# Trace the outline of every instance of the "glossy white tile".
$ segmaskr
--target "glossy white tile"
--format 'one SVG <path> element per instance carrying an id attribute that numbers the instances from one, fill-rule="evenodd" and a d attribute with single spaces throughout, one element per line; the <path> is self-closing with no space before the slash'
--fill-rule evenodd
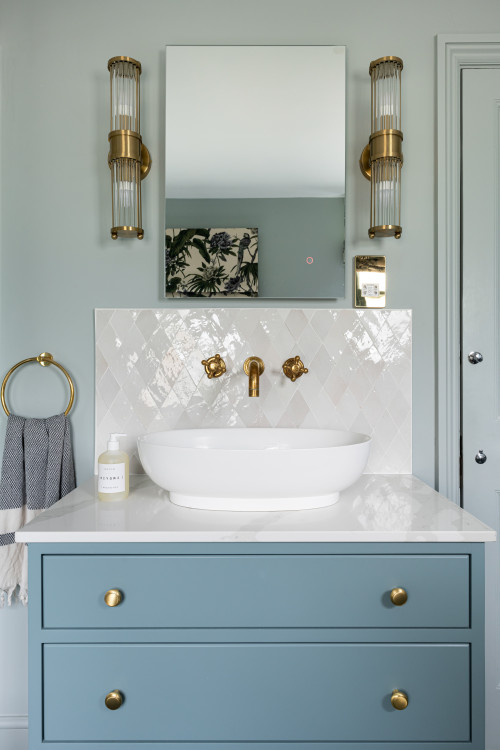
<path id="1" fill-rule="evenodd" d="M 96 310 L 96 455 L 105 450 L 108 431 L 128 432 L 123 445 L 132 453 L 134 470 L 139 470 L 136 446 L 137 435 L 148 431 L 186 427 L 235 426 L 329 427 L 367 432 L 373 439 L 367 473 L 411 473 L 411 312 L 407 310 L 349 310 L 266 308 L 172 309 L 137 310 Z M 244 359 L 253 354 L 263 357 L 266 369 L 261 379 L 259 400 L 248 398 L 248 379 L 242 370 Z M 310 372 L 294 383 L 285 378 L 281 370 L 284 360 L 296 354 L 300 355 Z M 207 380 L 200 360 L 219 352 L 227 364 L 227 373 L 219 379 Z"/>

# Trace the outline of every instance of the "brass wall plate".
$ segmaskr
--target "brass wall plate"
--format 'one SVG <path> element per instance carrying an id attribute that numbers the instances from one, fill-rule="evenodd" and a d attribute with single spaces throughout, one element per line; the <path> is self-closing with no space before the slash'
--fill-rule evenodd
<path id="1" fill-rule="evenodd" d="M 369 142 L 364 148 L 362 152 L 360 157 L 359 164 L 361 171 L 364 177 L 369 181 L 371 180 L 371 167 L 370 146 Z"/>
<path id="2" fill-rule="evenodd" d="M 386 305 L 386 260 L 385 256 L 377 256 L 365 255 L 354 257 L 354 308 L 384 308 Z"/>

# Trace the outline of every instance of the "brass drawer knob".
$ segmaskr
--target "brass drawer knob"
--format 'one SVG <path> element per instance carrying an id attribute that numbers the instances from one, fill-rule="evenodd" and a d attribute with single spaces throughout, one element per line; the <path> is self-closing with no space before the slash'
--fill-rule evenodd
<path id="1" fill-rule="evenodd" d="M 393 707 L 397 710 L 403 710 L 407 708 L 409 702 L 408 695 L 402 691 L 394 690 L 391 697 L 391 703 Z"/>
<path id="2" fill-rule="evenodd" d="M 408 599 L 408 595 L 405 589 L 401 588 L 395 588 L 390 591 L 390 596 L 392 603 L 396 606 L 401 606 L 405 604 Z"/>
<path id="3" fill-rule="evenodd" d="M 122 602 L 123 596 L 120 590 L 116 589 L 109 589 L 104 596 L 104 600 L 107 606 L 112 607 L 116 607 Z"/>
<path id="4" fill-rule="evenodd" d="M 105 703 L 106 707 L 110 710 L 116 710 L 122 706 L 123 700 L 123 696 L 121 692 L 117 690 L 114 690 L 107 694 L 105 699 Z"/>

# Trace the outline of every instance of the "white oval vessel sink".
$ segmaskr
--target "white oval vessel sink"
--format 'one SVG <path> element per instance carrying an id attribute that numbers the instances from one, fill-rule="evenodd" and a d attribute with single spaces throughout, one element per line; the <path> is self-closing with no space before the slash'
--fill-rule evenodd
<path id="1" fill-rule="evenodd" d="M 143 435 L 138 438 L 139 454 L 144 470 L 155 483 L 169 492 L 171 501 L 177 505 L 206 510 L 256 511 L 297 510 L 324 507 L 337 502 L 340 492 L 354 483 L 361 476 L 367 461 L 371 439 L 367 435 L 351 432 L 325 429 L 231 428 L 174 430 Z"/>

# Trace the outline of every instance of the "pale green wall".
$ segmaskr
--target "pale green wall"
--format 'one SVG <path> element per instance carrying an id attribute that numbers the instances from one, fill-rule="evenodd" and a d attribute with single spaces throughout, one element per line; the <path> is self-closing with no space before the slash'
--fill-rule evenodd
<path id="1" fill-rule="evenodd" d="M 73 372 L 79 394 L 72 418 L 79 479 L 84 479 L 93 469 L 93 307 L 149 307 L 167 304 L 161 298 L 163 217 L 164 45 L 169 44 L 341 44 L 347 46 L 347 290 L 351 288 L 351 260 L 354 254 L 384 253 L 389 266 L 388 297 L 390 306 L 414 309 L 414 472 L 432 484 L 435 476 L 435 265 L 435 35 L 439 33 L 500 31 L 499 0 L 422 0 L 418 2 L 311 0 L 42 0 L 0 0 L 1 93 L 1 259 L 1 319 L 0 373 L 19 359 L 49 349 Z M 145 239 L 141 242 L 112 242 L 109 238 L 110 209 L 109 174 L 106 163 L 108 122 L 108 57 L 127 54 L 142 61 L 142 133 L 153 157 L 153 170 L 143 187 Z M 369 185 L 359 173 L 358 159 L 369 132 L 369 61 L 387 53 L 404 58 L 403 91 L 404 164 L 403 175 L 403 239 L 369 242 L 368 237 Z M 26 712 L 24 634 L 12 623 L 19 613 L 0 611 L 0 640 L 7 637 L 21 667 L 0 676 L 0 714 Z M 61 384 L 51 394 L 48 382 L 58 382 L 50 371 L 19 375 L 11 395 L 13 409 L 40 415 L 64 406 L 66 395 Z M 15 707 L 8 696 L 17 695 Z"/>

